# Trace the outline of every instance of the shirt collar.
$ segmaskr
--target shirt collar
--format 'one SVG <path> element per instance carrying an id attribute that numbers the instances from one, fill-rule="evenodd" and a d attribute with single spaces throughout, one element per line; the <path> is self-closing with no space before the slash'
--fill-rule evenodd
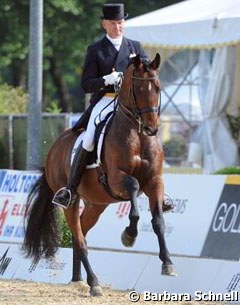
<path id="1" fill-rule="evenodd" d="M 117 50 L 119 50 L 122 42 L 123 36 L 119 38 L 112 38 L 107 34 L 106 36 L 108 40 L 112 43 Z"/>

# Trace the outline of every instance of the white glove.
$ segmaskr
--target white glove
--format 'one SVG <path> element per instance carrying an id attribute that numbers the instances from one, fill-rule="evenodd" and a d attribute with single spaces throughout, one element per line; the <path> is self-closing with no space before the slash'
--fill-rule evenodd
<path id="1" fill-rule="evenodd" d="M 115 85 L 119 83 L 121 79 L 122 72 L 117 72 L 116 71 L 112 72 L 112 73 L 105 76 L 103 76 L 103 77 L 105 81 L 106 82 L 104 82 L 106 86 L 111 85 Z"/>

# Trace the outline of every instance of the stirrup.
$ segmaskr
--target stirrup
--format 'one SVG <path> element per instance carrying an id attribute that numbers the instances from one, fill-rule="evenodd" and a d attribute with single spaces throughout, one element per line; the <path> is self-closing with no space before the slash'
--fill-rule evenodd
<path id="1" fill-rule="evenodd" d="M 72 200 L 72 194 L 70 190 L 65 187 L 61 188 L 55 193 L 55 194 L 52 200 L 52 203 L 65 209 L 68 209 L 71 204 Z M 62 190 L 63 192 L 63 190 L 67 192 L 68 192 L 69 196 L 69 198 L 66 205 L 62 203 L 58 200 L 57 201 L 57 197 Z"/>
<path id="2" fill-rule="evenodd" d="M 171 196 L 165 193 L 164 196 L 163 202 L 163 206 L 165 206 L 165 211 L 163 208 L 163 213 L 168 213 L 172 211 L 175 207 L 174 202 L 173 204 L 173 199 L 170 197 Z"/>

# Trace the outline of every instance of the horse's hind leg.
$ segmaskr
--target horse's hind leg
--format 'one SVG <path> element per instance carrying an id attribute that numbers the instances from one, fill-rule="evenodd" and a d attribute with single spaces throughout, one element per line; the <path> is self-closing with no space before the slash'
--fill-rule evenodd
<path id="1" fill-rule="evenodd" d="M 106 207 L 105 205 L 101 205 L 97 206 L 88 204 L 90 203 L 84 202 L 85 203 L 85 207 L 80 218 L 81 226 L 84 237 L 85 237 L 88 231 L 95 225 L 101 214 L 105 209 Z M 78 255 L 77 254 L 78 252 L 76 247 L 76 243 L 73 237 L 73 267 L 72 278 L 72 282 L 82 282 L 83 278 L 81 272 L 81 260 L 80 260 Z M 87 246 L 87 242 L 85 238 L 85 242 Z"/>
<path id="2" fill-rule="evenodd" d="M 89 262 L 87 254 L 87 247 L 84 236 L 82 230 L 79 214 L 79 204 L 75 204 L 66 210 L 64 210 L 67 222 L 73 236 L 74 242 L 74 254 L 76 266 L 76 272 L 79 270 L 80 273 L 80 262 L 82 262 L 87 274 L 87 282 L 90 287 L 90 292 L 92 296 L 102 295 L 102 292 L 98 279 L 94 273 Z M 77 273 L 72 275 L 77 279 Z M 79 274 L 79 280 L 81 277 Z"/>
<path id="3" fill-rule="evenodd" d="M 78 252 L 78 248 L 76 243 L 74 237 L 72 237 L 73 251 L 73 255 L 72 278 L 72 282 L 79 282 L 83 281 L 82 275 L 81 272 L 81 260 L 79 258 Z"/>
<path id="4" fill-rule="evenodd" d="M 136 238 L 138 234 L 137 226 L 139 219 L 139 212 L 137 204 L 137 197 L 139 190 L 139 184 L 137 180 L 134 177 L 130 176 L 125 176 L 124 181 L 124 185 L 130 197 L 131 205 L 131 207 L 129 215 L 129 220 L 130 222 L 128 227 L 126 227 L 122 234 L 121 238 L 123 245 L 127 247 L 131 247 L 134 245 Z"/>
<path id="5" fill-rule="evenodd" d="M 103 212 L 106 209 L 107 205 L 95 205 L 88 202 L 85 202 L 85 207 L 82 214 L 80 218 L 81 220 L 81 224 L 83 235 L 86 236 L 87 232 L 96 224 L 100 216 Z"/>

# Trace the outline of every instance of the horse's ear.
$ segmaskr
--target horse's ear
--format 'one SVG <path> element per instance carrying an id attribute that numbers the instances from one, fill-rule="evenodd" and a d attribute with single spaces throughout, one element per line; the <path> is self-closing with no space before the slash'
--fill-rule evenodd
<path id="1" fill-rule="evenodd" d="M 136 56 L 132 58 L 133 63 L 135 68 L 138 68 L 139 67 L 141 63 L 141 59 L 139 54 L 137 55 Z"/>
<path id="2" fill-rule="evenodd" d="M 161 61 L 161 58 L 159 53 L 157 53 L 154 59 L 150 64 L 150 67 L 155 70 L 158 69 L 159 66 Z"/>

